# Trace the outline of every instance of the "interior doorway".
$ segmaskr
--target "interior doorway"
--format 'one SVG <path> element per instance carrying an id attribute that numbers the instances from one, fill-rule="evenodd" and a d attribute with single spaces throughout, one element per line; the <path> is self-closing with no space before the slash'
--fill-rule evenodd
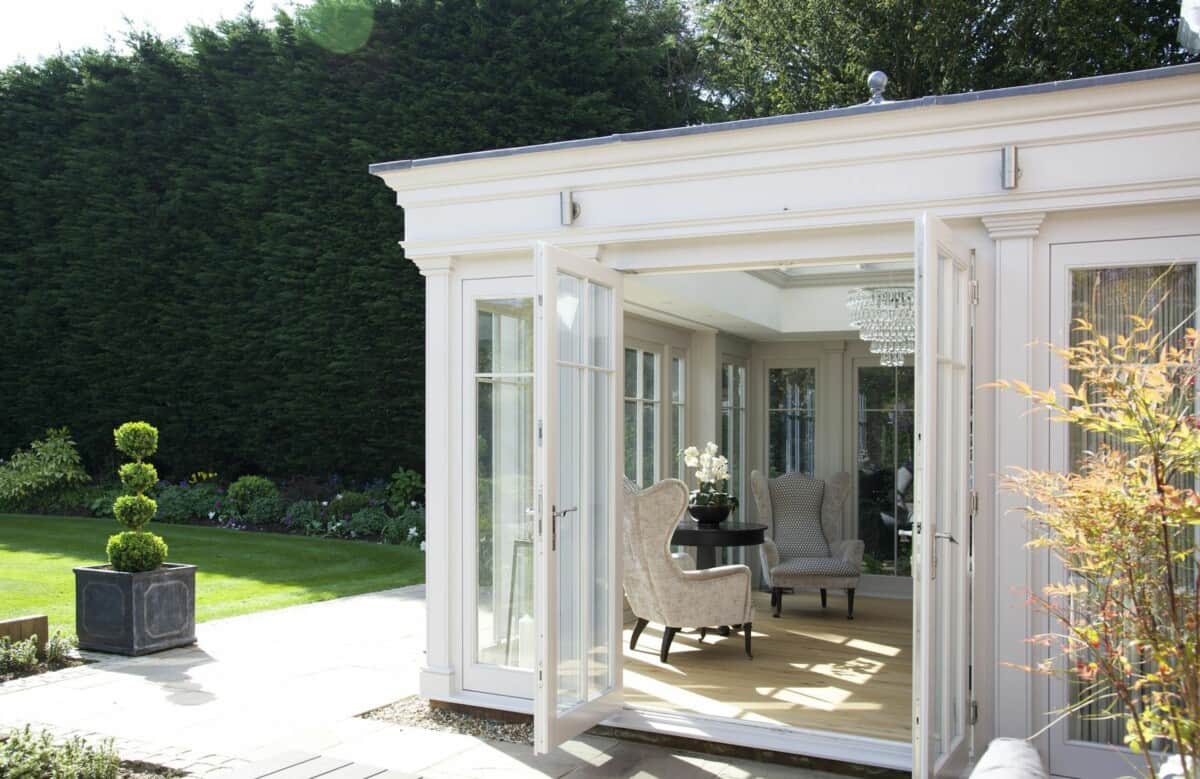
<path id="1" fill-rule="evenodd" d="M 729 491 L 740 500 L 731 521 L 758 524 L 760 512 L 749 488 L 752 473 L 769 480 L 796 473 L 824 482 L 840 476 L 850 483 L 828 542 L 863 541 L 853 620 L 849 620 L 846 591 L 830 589 L 823 600 L 817 589 L 787 592 L 779 618 L 774 618 L 759 546 L 728 547 L 718 551 L 717 563 L 749 565 L 754 576 L 754 659 L 746 658 L 741 635 L 688 629 L 676 635 L 666 663 L 659 657 L 663 626 L 649 624 L 632 650 L 633 614 L 627 610 L 624 637 L 624 706 L 640 710 L 726 719 L 770 729 L 814 730 L 892 742 L 906 750 L 912 742 L 913 615 L 911 598 L 915 378 L 910 355 L 904 366 L 883 366 L 850 325 L 845 300 L 852 288 L 914 284 L 912 257 L 861 265 L 774 267 L 627 277 L 625 281 L 625 475 L 643 489 L 663 478 L 684 478 L 693 489 L 696 484 L 678 455 L 685 446 L 715 443 L 730 462 Z"/>

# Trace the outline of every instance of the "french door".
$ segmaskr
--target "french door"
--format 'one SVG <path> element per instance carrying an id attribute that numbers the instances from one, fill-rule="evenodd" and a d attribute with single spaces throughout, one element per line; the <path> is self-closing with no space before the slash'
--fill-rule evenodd
<path id="1" fill-rule="evenodd" d="M 915 405 L 917 438 L 915 443 L 914 572 L 914 777 L 961 776 L 969 761 L 970 731 L 971 499 L 971 414 L 973 291 L 973 258 L 942 221 L 925 212 L 916 222 L 915 238 L 916 282 Z"/>
<path id="2" fill-rule="evenodd" d="M 1200 235 L 1190 235 L 1090 241 L 1054 244 L 1050 248 L 1050 341 L 1059 346 L 1076 346 L 1081 335 L 1072 329 L 1075 319 L 1084 319 L 1093 324 L 1100 335 L 1113 339 L 1128 332 L 1129 316 L 1138 315 L 1151 320 L 1153 331 L 1167 343 L 1179 344 L 1188 327 L 1196 327 L 1200 284 Z M 1116 779 L 1142 770 L 1141 759 L 1124 746 L 1124 722 L 1106 717 L 1107 703 L 1090 704 L 1057 719 L 1049 728 L 1049 769 L 1056 776 L 1096 779 Z M 1050 468 L 1063 472 L 1075 470 L 1083 450 L 1097 450 L 1101 439 L 1069 425 L 1054 425 L 1049 432 Z M 1065 660 L 1057 658 L 1058 673 L 1047 678 L 1048 710 L 1061 711 L 1079 706 L 1082 685 L 1066 675 Z M 1050 386 L 1079 382 L 1060 359 L 1050 358 Z M 1047 582 L 1069 581 L 1069 575 L 1059 561 L 1048 559 Z M 1059 629 L 1051 623 L 1048 630 Z"/>
<path id="3" fill-rule="evenodd" d="M 534 401 L 536 410 L 535 457 L 535 617 L 538 634 L 534 693 L 535 753 L 543 753 L 605 719 L 620 707 L 622 606 L 619 483 L 623 473 L 622 396 L 618 381 L 623 348 L 621 274 L 541 241 L 535 247 L 536 304 Z"/>

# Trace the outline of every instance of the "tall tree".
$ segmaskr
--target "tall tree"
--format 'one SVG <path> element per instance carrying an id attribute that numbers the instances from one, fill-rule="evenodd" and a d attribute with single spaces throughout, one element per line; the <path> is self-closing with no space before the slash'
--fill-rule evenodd
<path id="1" fill-rule="evenodd" d="M 876 68 L 889 74 L 888 98 L 902 99 L 1135 70 L 1196 60 L 1175 42 L 1180 4 L 1175 0 L 702 0 L 699 7 L 705 86 L 734 117 L 814 110 L 863 102 L 867 97 L 865 75 Z"/>
<path id="2" fill-rule="evenodd" d="M 190 30 L 184 43 L 136 33 L 124 53 L 85 51 L 0 71 L 0 321 L 4 342 L 0 371 L 0 457 L 52 426 L 70 425 L 93 472 L 110 469 L 111 430 L 124 419 L 147 418 L 163 431 L 162 472 L 177 476 L 202 468 L 233 476 L 245 471 L 382 476 L 398 465 L 420 468 L 423 457 L 423 284 L 395 244 L 403 235 L 403 216 L 388 188 L 366 174 L 368 163 L 683 124 L 700 116 L 684 71 L 692 50 L 680 6 L 661 0 L 323 0 L 266 24 L 244 17 Z"/>

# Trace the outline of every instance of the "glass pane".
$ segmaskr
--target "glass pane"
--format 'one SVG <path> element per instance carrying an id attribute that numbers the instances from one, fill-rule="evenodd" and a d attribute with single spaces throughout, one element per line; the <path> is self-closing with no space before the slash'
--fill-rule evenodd
<path id="1" fill-rule="evenodd" d="M 677 478 L 683 478 L 685 471 L 681 452 L 684 447 L 684 431 L 685 423 L 684 419 L 685 407 L 681 404 L 676 404 L 672 406 L 669 456 L 675 464 L 673 475 Z"/>
<path id="2" fill-rule="evenodd" d="M 533 505 L 533 400 L 532 381 L 528 378 L 499 379 L 481 378 L 476 380 L 477 450 L 476 496 L 477 516 L 477 660 L 482 663 L 532 668 L 536 649 L 533 615 L 532 517 L 525 511 Z"/>
<path id="3" fill-rule="evenodd" d="M 658 414 L 659 404 L 646 402 L 643 406 L 642 419 L 642 445 L 641 449 L 642 469 L 642 475 L 641 486 L 646 487 L 654 484 L 657 480 L 657 467 L 658 463 L 657 450 L 658 435 L 659 429 Z"/>
<path id="4" fill-rule="evenodd" d="M 643 392 L 642 397 L 648 400 L 657 400 L 658 356 L 656 353 L 648 352 L 642 352 L 642 378 Z"/>
<path id="5" fill-rule="evenodd" d="M 581 313 L 580 309 L 583 291 L 583 282 L 575 277 L 563 274 L 558 274 L 557 311 L 558 359 L 565 362 L 580 363 L 584 362 L 584 328 L 581 322 Z"/>
<path id="6" fill-rule="evenodd" d="M 683 359 L 676 357 L 672 357 L 671 362 L 671 374 L 670 391 L 671 401 L 675 403 L 683 403 L 686 380 L 684 375 L 685 363 Z"/>
<path id="7" fill-rule="evenodd" d="M 858 536 L 864 543 L 864 571 L 876 574 L 909 576 L 911 569 L 911 539 L 900 535 L 899 530 L 911 530 L 913 501 L 914 418 L 911 401 L 913 390 L 913 368 L 869 367 L 858 368 L 858 392 L 856 412 L 857 512 Z"/>
<path id="8" fill-rule="evenodd" d="M 609 661 L 613 614 L 609 602 L 611 587 L 618 586 L 609 578 L 610 550 L 614 548 L 613 500 L 616 488 L 611 468 L 612 450 L 611 415 L 614 381 L 609 374 L 592 372 L 591 441 L 589 445 L 591 470 L 587 480 L 590 503 L 586 519 L 590 537 L 586 541 L 585 549 L 591 552 L 590 567 L 580 570 L 589 571 L 580 578 L 592 587 L 590 644 L 588 654 L 588 680 L 590 697 L 595 697 L 613 686 L 613 669 Z"/>
<path id="9" fill-rule="evenodd" d="M 625 355 L 624 378 L 624 396 L 628 398 L 636 398 L 638 394 L 638 350 L 629 348 L 625 348 Z"/>
<path id="10" fill-rule="evenodd" d="M 632 481 L 638 484 L 637 433 L 638 419 L 637 402 L 627 400 L 624 404 L 624 475 Z"/>
<path id="11" fill-rule="evenodd" d="M 732 374 L 733 370 L 733 366 L 728 364 L 723 364 L 721 372 L 721 403 L 725 406 L 731 406 L 733 403 L 733 379 Z"/>
<path id="12" fill-rule="evenodd" d="M 1154 324 L 1153 331 L 1168 343 L 1182 347 L 1186 328 L 1196 326 L 1196 269 L 1194 265 L 1144 265 L 1073 271 L 1071 277 L 1071 318 L 1087 320 L 1096 327 L 1095 335 L 1103 335 L 1111 340 L 1130 331 L 1129 316 L 1136 315 L 1150 319 Z M 1125 730 L 1122 718 L 1109 718 L 1109 714 L 1123 715 L 1128 709 L 1119 701 L 1109 702 L 1100 697 L 1068 717 L 1068 737 L 1073 740 L 1095 743 L 1120 745 L 1124 743 Z M 1105 441 L 1103 436 L 1071 427 L 1069 454 L 1071 466 L 1075 467 L 1085 450 L 1097 450 Z M 1096 690 L 1077 680 L 1072 680 L 1070 693 L 1073 704 L 1084 694 L 1095 694 Z M 1195 560 L 1191 558 L 1182 565 L 1179 581 L 1196 581 Z M 1077 345 L 1084 337 L 1094 337 L 1072 330 L 1071 345 Z M 1069 381 L 1076 386 L 1080 377 L 1073 373 Z M 1131 662 L 1138 663 L 1139 658 L 1131 657 Z"/>
<path id="13" fill-rule="evenodd" d="M 589 364 L 601 368 L 612 369 L 612 305 L 613 295 L 611 289 L 591 283 L 588 287 L 589 308 L 591 316 L 591 352 L 589 356 Z"/>
<path id="14" fill-rule="evenodd" d="M 486 300 L 477 301 L 477 373 L 528 373 L 533 371 L 533 306 L 531 297 L 514 299 Z"/>
<path id="15" fill-rule="evenodd" d="M 588 546 L 580 533 L 581 526 L 579 512 L 583 496 L 582 453 L 584 444 L 582 433 L 585 421 L 583 369 L 559 365 L 558 371 L 558 431 L 556 472 L 557 478 L 557 494 L 550 498 L 549 511 L 575 510 L 559 516 L 557 523 L 558 570 L 557 575 L 559 605 L 558 614 L 558 691 L 560 708 L 569 708 L 585 700 L 587 689 L 585 683 L 585 621 L 580 605 L 583 594 L 578 565 Z"/>

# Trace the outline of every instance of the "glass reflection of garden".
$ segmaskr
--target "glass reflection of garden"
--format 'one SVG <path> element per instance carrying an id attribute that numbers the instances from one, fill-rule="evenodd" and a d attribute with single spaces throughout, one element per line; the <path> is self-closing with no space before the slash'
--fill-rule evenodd
<path id="1" fill-rule="evenodd" d="M 914 373 L 911 367 L 894 368 L 872 366 L 859 368 L 858 377 L 856 449 L 857 453 L 857 512 L 859 536 L 865 544 L 864 573 L 906 576 L 911 574 L 911 537 L 904 532 L 912 529 L 914 435 Z"/>

